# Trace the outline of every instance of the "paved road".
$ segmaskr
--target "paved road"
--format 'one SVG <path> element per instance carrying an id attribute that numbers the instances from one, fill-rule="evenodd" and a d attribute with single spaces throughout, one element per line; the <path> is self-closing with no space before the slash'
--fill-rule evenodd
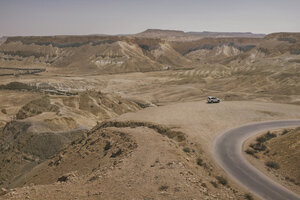
<path id="1" fill-rule="evenodd" d="M 213 150 L 214 156 L 216 160 L 222 168 L 238 182 L 255 194 L 263 199 L 274 200 L 300 200 L 300 197 L 285 188 L 272 180 L 252 166 L 242 155 L 242 144 L 246 139 L 255 134 L 261 131 L 279 128 L 291 127 L 296 126 L 300 126 L 300 120 L 284 120 L 280 121 L 273 121 L 258 123 L 249 124 L 244 126 L 239 127 L 229 130 L 217 137 L 214 143 Z"/>

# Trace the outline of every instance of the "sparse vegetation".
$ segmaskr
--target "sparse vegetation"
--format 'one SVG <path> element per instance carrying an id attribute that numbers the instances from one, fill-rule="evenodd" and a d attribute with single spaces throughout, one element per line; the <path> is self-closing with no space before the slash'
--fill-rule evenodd
<path id="1" fill-rule="evenodd" d="M 245 199 L 248 200 L 253 200 L 254 199 L 250 193 L 246 193 L 244 196 Z"/>
<path id="2" fill-rule="evenodd" d="M 216 178 L 218 182 L 219 183 L 225 186 L 226 184 L 227 186 L 228 182 L 224 177 L 220 176 L 216 176 Z"/>
<path id="3" fill-rule="evenodd" d="M 116 150 L 118 151 L 112 153 L 110 157 L 113 158 L 114 158 L 122 154 L 122 150 L 120 149 Z"/>
<path id="4" fill-rule="evenodd" d="M 59 182 L 66 182 L 68 180 L 68 176 L 64 176 L 66 175 L 60 177 L 56 180 Z"/>
<path id="5" fill-rule="evenodd" d="M 0 89 L 15 90 L 27 90 L 29 91 L 36 90 L 38 89 L 34 86 L 31 86 L 27 84 L 19 82 L 11 82 L 5 85 L 0 85 Z"/>
<path id="6" fill-rule="evenodd" d="M 159 191 L 167 191 L 169 187 L 170 186 L 165 185 L 161 185 L 159 188 Z"/>
<path id="7" fill-rule="evenodd" d="M 250 147 L 256 151 L 262 151 L 266 150 L 266 146 L 262 143 L 257 143 L 253 144 L 250 144 Z"/>
<path id="8" fill-rule="evenodd" d="M 197 159 L 197 163 L 199 166 L 203 166 L 205 164 L 201 158 L 199 158 Z"/>
<path id="9" fill-rule="evenodd" d="M 183 150 L 184 152 L 189 153 L 191 151 L 189 147 L 184 147 Z"/>
<path id="10" fill-rule="evenodd" d="M 7 112 L 5 108 L 4 108 L 2 110 L 1 108 L 1 112 L 4 114 L 7 114 Z"/>
<path id="11" fill-rule="evenodd" d="M 245 150 L 246 153 L 250 155 L 254 155 L 255 153 L 255 151 L 251 149 L 249 149 Z"/>
<path id="12" fill-rule="evenodd" d="M 260 158 L 255 154 L 259 152 L 265 151 L 264 154 L 267 154 L 269 151 L 264 143 L 271 139 L 277 137 L 277 135 L 268 131 L 267 133 L 261 136 L 256 138 L 256 143 L 253 143 L 248 146 L 251 148 L 246 149 L 245 152 L 250 155 L 256 158 Z"/>
<path id="13" fill-rule="evenodd" d="M 265 162 L 265 165 L 270 168 L 275 169 L 276 169 L 276 170 L 280 168 L 279 164 L 275 163 L 277 162 L 272 161 L 269 161 Z"/>
<path id="14" fill-rule="evenodd" d="M 111 144 L 110 141 L 107 141 L 105 146 L 104 149 L 106 151 L 110 149 L 111 148 Z"/>
<path id="15" fill-rule="evenodd" d="M 272 174 L 277 177 L 279 182 L 289 188 L 292 184 L 296 185 L 300 185 L 299 176 L 299 169 L 298 165 L 299 161 L 299 152 L 300 148 L 298 148 L 297 141 L 299 141 L 300 133 L 300 127 L 296 128 L 291 128 L 279 130 L 275 130 L 267 133 L 256 139 L 256 143 L 249 145 L 251 147 L 245 150 L 245 152 L 250 155 L 262 159 L 259 161 L 254 161 L 264 165 L 268 173 Z M 259 151 L 260 148 L 256 148 L 262 146 L 263 143 L 266 147 L 264 151 Z M 288 183 L 287 185 L 286 180 Z"/>
<path id="16" fill-rule="evenodd" d="M 259 143 L 262 143 L 267 141 L 277 136 L 275 135 L 277 134 L 272 133 L 268 131 L 267 133 L 262 136 L 259 137 L 255 140 Z"/>
<path id="17" fill-rule="evenodd" d="M 182 142 L 186 140 L 186 137 L 184 133 L 180 131 L 176 131 L 172 130 L 169 128 L 161 125 L 157 125 L 152 123 L 147 122 L 129 121 L 105 121 L 107 122 L 103 122 L 96 127 L 95 128 L 97 129 L 109 127 L 128 127 L 132 128 L 141 127 L 146 127 L 154 130 L 162 135 L 164 135 L 171 139 L 173 139 L 179 142 Z"/>
<path id="18" fill-rule="evenodd" d="M 294 185 L 299 185 L 299 182 L 298 184 L 294 178 L 291 178 L 287 176 L 286 175 L 285 180 L 286 180 L 290 182 L 296 184 Z"/>
<path id="19" fill-rule="evenodd" d="M 284 135 L 288 133 L 289 131 L 286 129 L 284 129 L 281 134 L 282 135 Z"/>
<path id="20" fill-rule="evenodd" d="M 218 186 L 217 182 L 213 181 L 210 181 L 211 184 L 216 188 L 218 188 Z"/>

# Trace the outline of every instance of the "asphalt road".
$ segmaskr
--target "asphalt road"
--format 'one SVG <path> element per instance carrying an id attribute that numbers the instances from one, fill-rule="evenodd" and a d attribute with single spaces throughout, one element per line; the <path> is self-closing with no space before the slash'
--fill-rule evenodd
<path id="1" fill-rule="evenodd" d="M 277 183 L 272 180 L 261 172 L 255 168 L 243 157 L 242 152 L 242 145 L 245 140 L 251 136 L 256 134 L 261 131 L 288 127 L 300 126 L 300 120 L 283 120 L 279 121 L 270 121 L 266 122 L 249 124 L 229 130 L 217 137 L 214 142 L 213 151 L 214 156 L 218 164 L 231 176 L 239 183 L 246 187 L 250 191 L 254 193 L 259 197 L 263 199 L 274 200 L 300 200 L 300 198 L 297 194 L 293 193 Z"/>

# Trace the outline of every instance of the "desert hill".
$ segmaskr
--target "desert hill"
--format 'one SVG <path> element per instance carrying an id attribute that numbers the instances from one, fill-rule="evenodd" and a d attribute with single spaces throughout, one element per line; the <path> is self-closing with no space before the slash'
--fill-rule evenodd
<path id="1" fill-rule="evenodd" d="M 29 186 L 38 192 L 28 194 L 28 198 L 38 199 L 42 196 L 46 198 L 60 198 L 69 199 L 81 197 L 82 198 L 95 199 L 99 198 L 114 199 L 141 197 L 161 198 L 166 199 L 176 196 L 176 200 L 188 197 L 194 198 L 201 197 L 213 198 L 216 196 L 227 196 L 233 198 L 240 198 L 243 194 L 236 192 L 234 188 L 228 184 L 226 179 L 220 176 L 218 172 L 213 169 L 209 161 L 203 156 L 198 146 L 189 142 L 185 134 L 168 127 L 147 122 L 125 121 L 107 121 L 99 124 L 71 143 L 58 154 L 36 166 L 24 176 L 19 177 L 13 182 L 11 186 L 19 186 L 19 189 L 14 190 L 13 198 L 20 198 L 24 197 L 26 189 Z M 211 176 L 203 181 L 202 176 Z M 9 194 L 4 196 L 4 198 L 10 198 Z M 64 193 L 69 190 L 70 194 Z M 217 188 L 223 188 L 221 191 Z M 84 192 L 88 189 L 88 193 Z M 213 182 L 214 186 L 209 181 Z"/>
<path id="2" fill-rule="evenodd" d="M 74 96 L 63 96 L 59 97 L 46 95 L 35 99 L 22 106 L 15 114 L 15 119 L 7 123 L 1 128 L 0 135 L 2 139 L 0 143 L 0 151 L 2 152 L 0 158 L 0 170 L 1 168 L 0 183 L 1 187 L 15 187 L 20 177 L 28 172 L 36 166 L 47 160 L 59 152 L 65 147 L 80 136 L 99 121 L 112 118 L 124 113 L 141 109 L 137 103 L 121 98 L 115 95 L 92 91 L 87 91 Z M 8 116 L 14 113 L 9 113 L 5 111 Z"/>
<path id="3" fill-rule="evenodd" d="M 36 67 L 48 68 L 64 73 L 68 69 L 69 72 L 74 73 L 97 74 L 102 73 L 116 73 L 133 72 L 142 71 L 140 72 L 163 70 L 170 65 L 175 68 L 183 68 L 190 65 L 189 60 L 185 58 L 172 49 L 166 42 L 159 39 L 144 39 L 110 36 L 55 36 L 51 37 L 10 37 L 5 43 L 0 46 L 1 65 L 9 66 Z"/>

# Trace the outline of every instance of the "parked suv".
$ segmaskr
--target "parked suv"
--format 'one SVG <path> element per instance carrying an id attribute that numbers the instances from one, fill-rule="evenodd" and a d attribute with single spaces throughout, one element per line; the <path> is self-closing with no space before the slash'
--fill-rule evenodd
<path id="1" fill-rule="evenodd" d="M 210 103 L 219 103 L 220 101 L 221 100 L 215 97 L 208 97 L 207 102 Z"/>

